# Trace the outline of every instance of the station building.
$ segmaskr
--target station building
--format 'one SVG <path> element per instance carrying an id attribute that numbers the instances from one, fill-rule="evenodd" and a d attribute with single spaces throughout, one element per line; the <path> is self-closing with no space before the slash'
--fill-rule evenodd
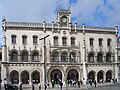
<path id="1" fill-rule="evenodd" d="M 66 81 L 74 80 L 78 80 L 76 81 L 91 79 L 92 81 L 96 80 L 99 83 L 101 79 L 106 82 L 110 82 L 110 80 L 114 78 L 118 80 L 118 72 L 119 68 L 117 56 L 117 49 L 118 45 L 117 44 L 118 28 L 117 26 L 113 27 L 102 27 L 94 26 L 78 25 L 77 23 L 73 24 L 71 21 L 71 14 L 70 9 L 59 9 L 56 16 L 57 16 L 57 21 L 51 21 L 51 23 L 48 23 L 44 21 L 42 23 L 28 22 L 20 22 L 8 21 L 4 18 L 3 17 L 2 24 L 2 61 L 1 68 L 2 66 L 1 72 L 2 84 L 6 83 L 19 84 L 22 82 L 24 84 L 31 84 L 32 82 L 35 84 L 42 83 L 40 84 L 44 85 L 45 77 L 46 75 L 46 82 L 52 83 L 50 82 L 53 80 L 55 84 L 58 84 L 61 79 L 64 85 Z"/>

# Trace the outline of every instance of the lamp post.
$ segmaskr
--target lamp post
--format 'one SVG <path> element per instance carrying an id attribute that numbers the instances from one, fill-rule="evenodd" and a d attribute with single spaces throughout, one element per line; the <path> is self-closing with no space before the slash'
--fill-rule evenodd
<path id="1" fill-rule="evenodd" d="M 44 40 L 44 86 L 45 90 L 46 90 L 47 86 L 46 71 L 46 68 L 47 70 L 46 65 L 46 58 L 47 60 L 46 55 L 46 38 L 50 36 L 51 35 L 48 35 L 38 40 Z"/>

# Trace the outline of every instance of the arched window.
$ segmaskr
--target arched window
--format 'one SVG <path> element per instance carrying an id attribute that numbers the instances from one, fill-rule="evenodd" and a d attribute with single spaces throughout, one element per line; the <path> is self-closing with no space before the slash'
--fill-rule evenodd
<path id="1" fill-rule="evenodd" d="M 67 62 L 68 58 L 68 56 L 67 52 L 62 52 L 61 55 L 61 62 Z"/>
<path id="2" fill-rule="evenodd" d="M 27 35 L 22 35 L 22 44 L 25 45 L 27 44 Z"/>
<path id="3" fill-rule="evenodd" d="M 71 37 L 71 46 L 74 46 L 75 44 L 75 37 Z"/>
<path id="4" fill-rule="evenodd" d="M 55 36 L 53 37 L 54 41 L 54 45 L 57 46 L 58 44 L 58 36 Z"/>
<path id="5" fill-rule="evenodd" d="M 32 74 L 32 80 L 34 84 L 36 84 L 40 83 L 40 73 L 38 71 L 34 71 Z"/>
<path id="6" fill-rule="evenodd" d="M 112 76 L 112 70 L 111 72 L 110 70 L 106 72 L 106 82 L 111 82 Z"/>
<path id="7" fill-rule="evenodd" d="M 12 44 L 16 44 L 16 35 L 11 35 L 11 42 Z"/>
<path id="8" fill-rule="evenodd" d="M 28 52 L 24 51 L 23 53 L 22 51 L 21 58 L 21 59 L 23 62 L 27 62 L 28 60 Z"/>
<path id="9" fill-rule="evenodd" d="M 35 62 L 39 61 L 39 53 L 37 52 L 33 52 L 32 57 L 32 61 Z"/>
<path id="10" fill-rule="evenodd" d="M 111 62 L 111 54 L 107 53 L 106 56 L 106 62 Z"/>
<path id="11" fill-rule="evenodd" d="M 54 52 L 53 55 L 53 62 L 58 62 L 59 60 L 59 53 L 58 52 Z"/>
<path id="12" fill-rule="evenodd" d="M 91 38 L 89 40 L 90 46 L 93 46 L 93 40 L 95 39 Z"/>
<path id="13" fill-rule="evenodd" d="M 33 44 L 36 45 L 38 41 L 38 37 L 39 36 L 35 35 L 33 37 Z"/>
<path id="14" fill-rule="evenodd" d="M 94 61 L 94 54 L 92 53 L 91 52 L 88 56 L 88 62 L 93 63 Z"/>
<path id="15" fill-rule="evenodd" d="M 76 53 L 72 52 L 71 51 L 69 58 L 70 58 L 70 62 L 75 62 L 76 60 Z"/>
<path id="16" fill-rule="evenodd" d="M 11 54 L 11 61 L 15 62 L 18 61 L 18 53 L 15 51 L 14 50 Z"/>
<path id="17" fill-rule="evenodd" d="M 29 72 L 27 71 L 23 71 L 21 74 L 21 82 L 24 84 L 29 84 Z"/>
<path id="18" fill-rule="evenodd" d="M 99 46 L 102 46 L 102 43 L 103 39 L 101 38 L 99 38 Z"/>
<path id="19" fill-rule="evenodd" d="M 97 62 L 103 62 L 103 56 L 100 52 L 97 56 Z"/>
<path id="20" fill-rule="evenodd" d="M 66 37 L 62 37 L 62 43 L 63 45 L 67 45 L 67 38 Z"/>
<path id="21" fill-rule="evenodd" d="M 107 39 L 107 46 L 111 46 L 111 39 L 109 39 L 111 38 Z"/>
<path id="22" fill-rule="evenodd" d="M 13 70 L 10 74 L 10 80 L 12 84 L 18 84 L 19 82 L 19 73 L 18 72 L 14 70 L 14 72 Z"/>

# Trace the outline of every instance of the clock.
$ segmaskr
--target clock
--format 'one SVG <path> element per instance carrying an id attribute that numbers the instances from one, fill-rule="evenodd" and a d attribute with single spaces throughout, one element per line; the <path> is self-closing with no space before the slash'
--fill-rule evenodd
<path id="1" fill-rule="evenodd" d="M 64 23 L 68 22 L 66 21 L 68 20 L 64 17 L 60 20 Z"/>

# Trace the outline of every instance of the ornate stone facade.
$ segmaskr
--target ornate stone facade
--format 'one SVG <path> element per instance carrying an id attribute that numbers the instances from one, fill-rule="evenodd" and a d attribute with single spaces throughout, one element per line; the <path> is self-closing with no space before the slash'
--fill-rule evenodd
<path id="1" fill-rule="evenodd" d="M 11 82 L 11 83 L 15 84 L 19 84 L 21 82 L 24 84 L 31 84 L 31 82 L 37 84 L 39 83 L 44 84 L 44 68 L 45 62 L 44 64 L 44 59 L 46 56 L 46 72 L 47 76 L 46 78 L 49 83 L 53 80 L 55 84 L 58 84 L 59 80 L 62 80 L 64 84 L 72 80 L 83 80 L 90 79 L 95 80 L 98 82 L 102 79 L 107 82 L 108 82 L 113 78 L 119 79 L 118 78 L 118 72 L 117 49 L 117 41 L 118 27 L 116 26 L 111 28 L 109 27 L 97 27 L 87 26 L 84 24 L 82 25 L 72 24 L 70 18 L 71 18 L 71 14 L 70 10 L 68 10 L 60 9 L 57 14 L 57 22 L 47 23 L 45 21 L 42 23 L 19 22 L 10 22 L 5 20 L 7 19 L 3 19 L 2 24 L 3 32 L 2 37 L 3 35 L 2 50 L 3 50 L 2 57 L 2 84 Z M 44 43 L 44 40 L 38 40 L 40 39 L 46 36 L 46 34 L 50 36 L 45 39 L 46 43 Z M 45 51 L 44 47 L 46 46 L 46 53 Z M 45 46 L 43 45 L 46 44 Z"/>

